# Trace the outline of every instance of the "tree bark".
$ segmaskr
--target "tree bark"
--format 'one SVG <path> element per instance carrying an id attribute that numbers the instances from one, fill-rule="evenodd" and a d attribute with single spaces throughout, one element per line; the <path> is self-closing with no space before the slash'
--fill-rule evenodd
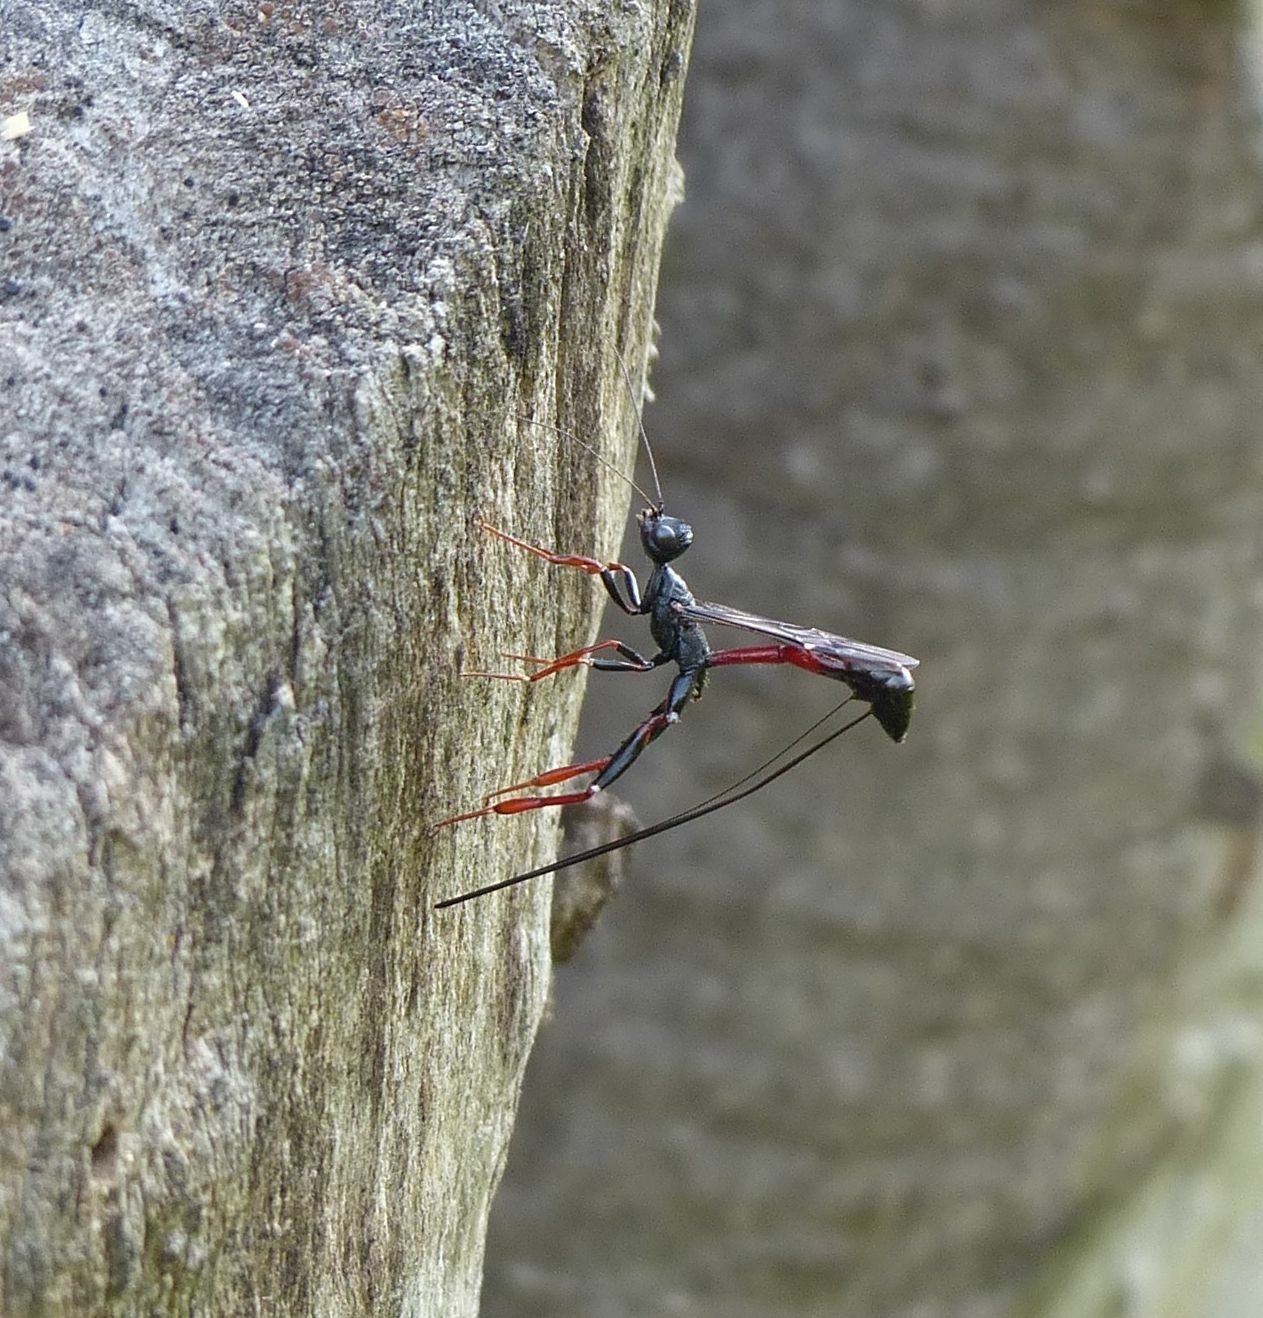
<path id="1" fill-rule="evenodd" d="M 613 348 L 642 360 L 664 226 L 675 197 L 672 151 L 692 14 L 679 0 L 623 8 L 538 2 L 41 6 L 0 2 L 6 56 L 0 88 L 0 410 L 0 1310 L 9 1315 L 200 1313 L 473 1315 L 478 1305 L 485 1219 L 548 984 L 547 885 L 437 914 L 432 902 L 551 854 L 557 825 L 546 815 L 430 833 L 430 825 L 505 782 L 567 759 L 582 683 L 532 688 L 461 680 L 505 650 L 550 653 L 592 636 L 598 592 L 479 532 L 477 515 L 530 539 L 610 555 L 629 493 L 591 454 L 528 417 L 574 430 L 626 470 L 634 431 Z"/>
<path id="2" fill-rule="evenodd" d="M 945 1318 L 1022 1315 L 1241 1318 L 1259 1312 L 1258 864 L 1263 518 L 1257 63 L 1245 8 L 1187 3 L 873 5 L 770 1 L 703 11 L 680 149 L 690 187 L 664 267 L 659 405 L 648 412 L 671 511 L 692 520 L 698 539 L 681 566 L 696 594 L 918 654 L 919 708 L 903 748 L 868 727 L 736 809 L 640 848 L 623 897 L 558 981 L 556 1023 L 540 1040 L 491 1237 L 486 1316 L 687 1314 L 692 1318 Z M 800 730 L 833 694 L 801 673 L 728 670 L 619 787 L 647 822 L 718 790 Z M 647 700 L 609 679 L 591 706 L 614 711 L 592 749 L 612 740 Z"/>

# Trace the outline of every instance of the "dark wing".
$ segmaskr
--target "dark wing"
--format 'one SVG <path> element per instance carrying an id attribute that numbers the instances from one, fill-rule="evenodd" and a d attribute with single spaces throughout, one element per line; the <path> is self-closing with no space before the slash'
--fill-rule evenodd
<path id="1" fill-rule="evenodd" d="M 771 619 L 728 606 L 702 601 L 674 604 L 681 615 L 697 621 L 735 627 L 770 636 L 785 643 L 808 649 L 831 653 L 875 669 L 893 666 L 905 669 L 914 669 L 920 661 L 908 655 L 839 636 L 817 629 Z"/>

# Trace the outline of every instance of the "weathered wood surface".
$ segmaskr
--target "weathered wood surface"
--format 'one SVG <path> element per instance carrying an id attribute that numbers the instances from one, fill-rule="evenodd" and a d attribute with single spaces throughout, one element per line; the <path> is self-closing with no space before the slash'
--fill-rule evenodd
<path id="1" fill-rule="evenodd" d="M 677 0 L 623 7 L 573 3 L 23 4 L 0 0 L 0 113 L 14 130 L 0 146 L 0 1311 L 8 1315 L 199 1313 L 472 1315 L 477 1309 L 485 1215 L 503 1160 L 522 1070 L 549 985 L 546 888 L 435 917 L 431 901 L 550 852 L 557 823 L 541 817 L 429 838 L 428 823 L 509 777 L 567 757 L 582 682 L 534 690 L 462 682 L 457 674 L 507 649 L 549 652 L 590 637 L 597 600 L 584 581 L 550 580 L 557 607 L 536 607 L 542 566 L 471 530 L 471 515 L 588 550 L 613 551 L 629 493 L 582 450 L 519 416 L 553 417 L 628 461 L 628 405 L 610 346 L 638 355 L 648 330 L 662 232 L 674 197 L 672 148 L 692 13 Z"/>

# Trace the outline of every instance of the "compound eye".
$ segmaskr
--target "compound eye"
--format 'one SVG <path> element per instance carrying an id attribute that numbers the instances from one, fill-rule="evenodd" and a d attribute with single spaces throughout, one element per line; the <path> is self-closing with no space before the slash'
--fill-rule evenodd
<path id="1" fill-rule="evenodd" d="M 650 528 L 649 534 L 654 554 L 664 560 L 672 558 L 683 552 L 691 544 L 693 537 L 692 527 L 677 518 L 659 517 Z"/>

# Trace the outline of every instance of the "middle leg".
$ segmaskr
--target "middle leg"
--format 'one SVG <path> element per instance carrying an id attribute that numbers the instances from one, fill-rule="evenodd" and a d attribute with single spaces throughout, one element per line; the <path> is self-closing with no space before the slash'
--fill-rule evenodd
<path id="1" fill-rule="evenodd" d="M 540 666 L 531 674 L 513 674 L 477 671 L 468 672 L 463 675 L 533 683 L 572 667 L 585 666 L 604 671 L 621 671 L 644 672 L 651 671 L 669 659 L 661 653 L 648 660 L 620 640 L 610 639 L 577 650 L 552 660 L 526 655 L 508 654 L 501 656 Z M 602 659 L 592 658 L 596 653 L 613 648 L 619 652 L 620 659 Z"/>

